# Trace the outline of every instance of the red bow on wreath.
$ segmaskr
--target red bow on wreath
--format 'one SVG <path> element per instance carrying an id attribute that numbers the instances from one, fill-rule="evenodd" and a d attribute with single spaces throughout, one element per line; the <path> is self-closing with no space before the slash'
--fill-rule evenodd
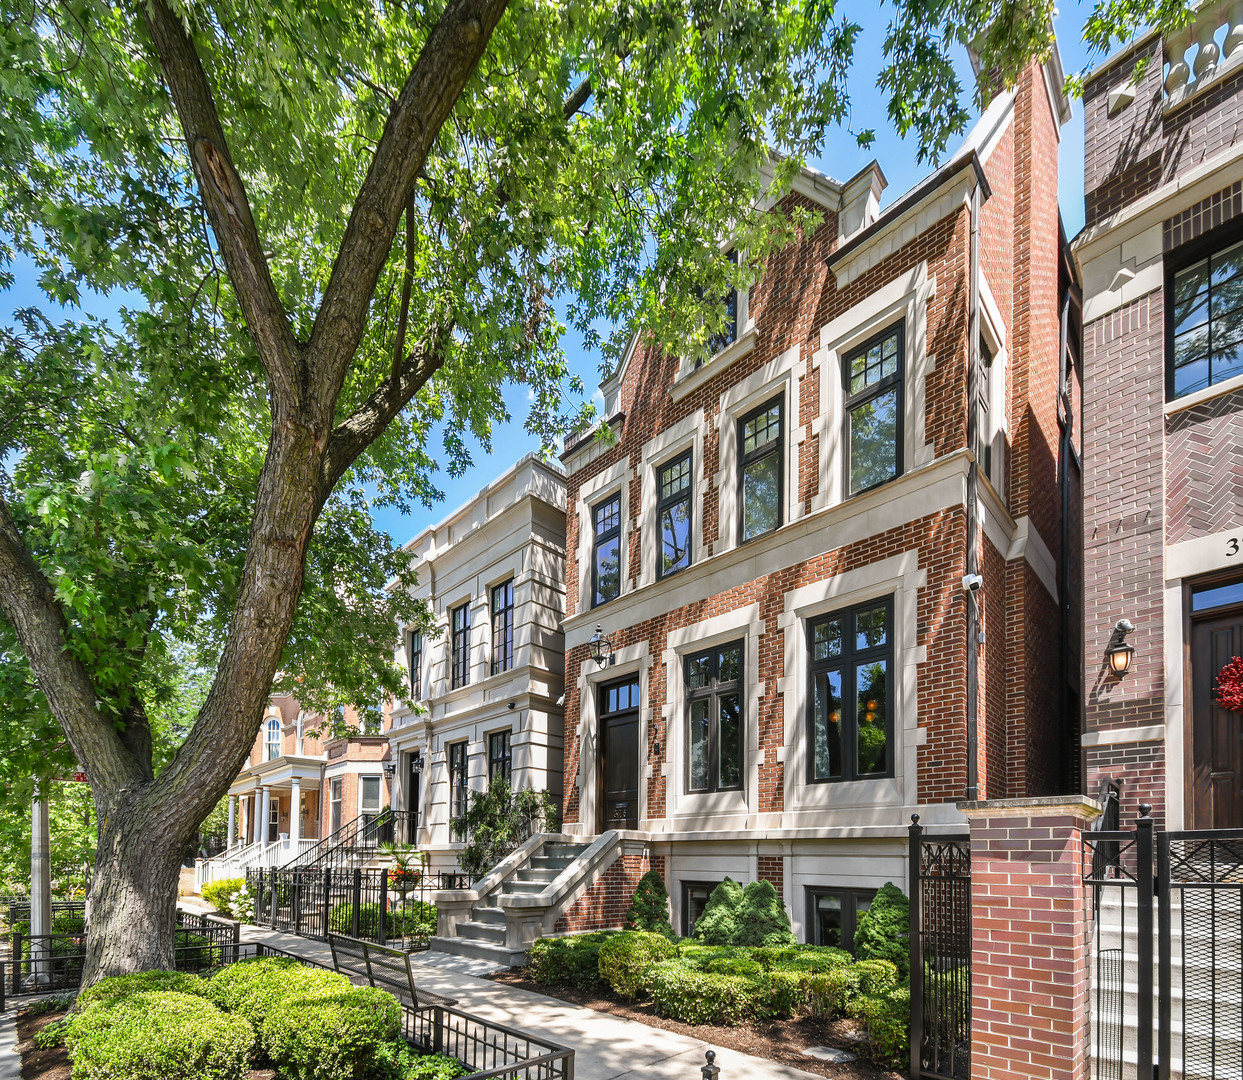
<path id="1" fill-rule="evenodd" d="M 1235 712 L 1243 712 L 1243 658 L 1236 656 L 1225 664 L 1217 676 L 1215 692 L 1217 703 L 1224 709 Z"/>

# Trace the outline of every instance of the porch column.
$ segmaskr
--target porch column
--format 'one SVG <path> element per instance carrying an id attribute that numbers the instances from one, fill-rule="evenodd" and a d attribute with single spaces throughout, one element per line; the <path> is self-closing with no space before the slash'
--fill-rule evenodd
<path id="1" fill-rule="evenodd" d="M 980 1080 L 1089 1080 L 1090 956 L 1086 933 L 1092 910 L 1083 886 L 1082 834 L 1102 811 L 1094 800 L 1081 796 L 959 802 L 958 807 L 970 821 L 971 875 L 971 1079 Z"/>
<path id="2" fill-rule="evenodd" d="M 264 844 L 268 843 L 270 811 L 270 802 L 271 796 L 269 787 L 265 785 L 262 789 L 261 809 L 258 819 L 258 839 Z"/>
<path id="3" fill-rule="evenodd" d="M 229 795 L 228 800 L 227 849 L 231 849 L 235 846 L 236 832 L 235 834 L 237 796 Z"/>
<path id="4" fill-rule="evenodd" d="M 293 777 L 291 784 L 290 825 L 289 833 L 291 844 L 291 853 L 296 854 L 300 836 L 300 805 L 301 795 L 299 778 Z"/>

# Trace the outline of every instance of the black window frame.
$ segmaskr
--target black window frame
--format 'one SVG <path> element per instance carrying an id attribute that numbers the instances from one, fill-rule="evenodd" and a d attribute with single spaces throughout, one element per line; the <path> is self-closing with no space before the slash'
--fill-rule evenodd
<path id="1" fill-rule="evenodd" d="M 450 664 L 450 688 L 454 690 L 470 685 L 470 613 L 471 601 L 467 601 L 450 610 L 450 645 L 451 649 Z M 461 625 L 459 625 L 459 616 L 461 616 Z"/>
<path id="2" fill-rule="evenodd" d="M 720 331 L 709 334 L 706 340 L 707 356 L 713 357 L 738 341 L 739 291 L 736 287 L 731 287 L 722 300 L 726 310 L 727 321 Z M 726 257 L 733 265 L 737 266 L 738 252 L 732 248 Z"/>
<path id="3" fill-rule="evenodd" d="M 422 700 L 422 676 L 423 636 L 421 631 L 413 630 L 409 632 L 408 643 L 408 669 L 411 698 L 415 701 Z"/>
<path id="4" fill-rule="evenodd" d="M 465 817 L 469 802 L 469 769 L 468 740 L 462 740 L 446 745 L 446 763 L 449 787 L 449 812 L 451 832 L 456 839 L 463 839 L 462 830 L 452 823 Z"/>
<path id="5" fill-rule="evenodd" d="M 690 894 L 691 890 L 706 890 L 707 894 L 704 899 L 705 906 L 715 888 L 723 882 L 721 881 L 685 880 L 681 882 L 681 901 L 680 905 L 681 917 L 682 936 L 689 938 L 693 932 L 694 922 L 691 918 L 691 901 Z M 702 915 L 702 907 L 699 914 Z"/>
<path id="6" fill-rule="evenodd" d="M 895 720 L 894 694 L 895 676 L 894 609 L 893 595 L 889 595 L 805 619 L 805 645 L 808 663 L 807 713 L 804 727 L 807 749 L 805 774 L 809 784 L 832 784 L 892 778 L 895 774 L 896 758 L 894 742 Z M 878 659 L 886 659 L 885 712 L 885 736 L 886 768 L 881 772 L 858 773 L 858 746 L 857 717 L 847 711 L 846 702 L 859 700 L 855 674 L 859 664 Z M 816 776 L 816 680 L 823 674 L 839 668 L 842 674 L 841 712 L 842 776 Z M 883 645 L 859 649 L 855 643 L 855 617 L 861 612 L 869 612 L 883 606 L 885 610 L 886 640 Z M 816 661 L 814 651 L 815 626 L 835 619 L 842 620 L 842 651 L 838 656 Z"/>
<path id="7" fill-rule="evenodd" d="M 623 574 L 621 533 L 622 519 L 621 491 L 614 491 L 590 506 L 593 541 L 592 546 L 592 608 L 601 606 L 616 599 L 621 595 Z M 618 565 L 617 596 L 601 598 L 599 586 L 599 554 L 601 546 L 613 539 L 617 539 Z M 601 510 L 613 503 L 617 503 L 617 523 L 602 532 L 598 529 L 598 516 Z"/>
<path id="8" fill-rule="evenodd" d="M 499 774 L 508 782 L 512 784 L 512 729 L 508 728 L 488 733 L 488 780 L 491 785 Z"/>
<path id="9" fill-rule="evenodd" d="M 682 672 L 685 700 L 685 751 L 684 790 L 689 794 L 709 794 L 724 791 L 744 791 L 746 784 L 746 750 L 747 704 L 745 690 L 745 674 L 746 658 L 745 639 L 739 638 L 690 652 L 682 656 Z M 739 776 L 737 785 L 721 785 L 720 777 L 719 697 L 737 695 L 739 712 L 738 752 Z M 697 788 L 691 786 L 691 715 L 693 703 L 702 700 L 709 701 L 708 786 Z M 737 679 L 723 681 L 719 679 L 720 653 L 734 648 L 739 651 Z M 703 656 L 709 656 L 711 673 L 705 687 L 690 688 L 690 664 Z"/>
<path id="10" fill-rule="evenodd" d="M 694 487 L 694 448 L 688 448 L 655 467 L 657 501 L 655 525 L 656 541 L 655 545 L 656 571 L 657 580 L 669 577 L 693 565 L 694 516 L 693 511 Z M 670 569 L 664 569 L 663 547 L 664 543 L 663 518 L 665 511 L 681 503 L 686 503 L 687 533 L 687 545 L 684 564 Z M 665 472 L 685 462 L 687 467 L 687 480 L 685 489 L 667 496 L 662 495 Z"/>
<path id="11" fill-rule="evenodd" d="M 1213 255 L 1223 253 L 1243 240 L 1243 220 L 1236 220 L 1210 231 L 1165 254 L 1164 261 L 1165 272 L 1163 301 L 1164 307 L 1164 364 L 1166 402 L 1171 402 L 1219 385 L 1211 379 L 1211 292 L 1211 259 Z M 1176 312 L 1175 280 L 1178 274 L 1204 260 L 1210 260 L 1209 302 L 1210 306 L 1210 380 L 1206 387 L 1176 395 L 1174 386 L 1174 332 Z"/>
<path id="12" fill-rule="evenodd" d="M 993 483 L 992 469 L 994 457 L 993 448 L 996 433 L 992 430 L 990 420 L 992 413 L 992 376 L 995 359 L 994 351 L 990 347 L 982 331 L 979 336 L 980 370 L 979 386 L 977 390 L 978 405 L 976 443 L 977 468 Z"/>
<path id="13" fill-rule="evenodd" d="M 514 579 L 511 578 L 491 589 L 492 651 L 491 674 L 497 675 L 512 669 L 514 655 Z M 497 604 L 498 594 L 504 599 L 499 610 Z"/>
<path id="14" fill-rule="evenodd" d="M 806 944 L 820 946 L 830 944 L 820 940 L 820 930 L 815 901 L 818 896 L 838 896 L 842 902 L 841 910 L 842 914 L 841 941 L 836 946 L 854 954 L 854 936 L 857 931 L 860 901 L 867 901 L 869 905 L 876 895 L 877 890 L 852 887 L 840 887 L 821 885 L 808 885 L 804 887 L 805 899 L 805 932 Z"/>
<path id="15" fill-rule="evenodd" d="M 778 531 L 784 523 L 785 475 L 786 408 L 785 395 L 782 391 L 741 416 L 737 421 L 736 434 L 737 442 L 738 544 L 742 545 Z M 746 507 L 745 502 L 745 472 L 747 467 L 774 453 L 777 459 L 777 496 L 776 519 L 773 527 L 748 538 L 745 534 Z M 778 411 L 778 436 L 749 452 L 744 452 L 746 424 L 760 415 L 772 409 L 775 404 Z"/>
<path id="16" fill-rule="evenodd" d="M 843 395 L 843 450 L 844 462 L 843 487 L 847 499 L 876 489 L 901 477 L 904 472 L 904 437 L 905 407 L 904 396 L 905 350 L 905 320 L 902 319 L 885 327 L 842 355 L 841 368 Z M 890 392 L 896 387 L 897 408 L 895 422 L 895 470 L 893 476 L 856 490 L 852 486 L 852 417 L 855 410 L 872 400 Z M 851 364 L 854 359 L 890 337 L 897 331 L 897 369 L 895 373 L 866 386 L 855 394 L 851 392 Z"/>

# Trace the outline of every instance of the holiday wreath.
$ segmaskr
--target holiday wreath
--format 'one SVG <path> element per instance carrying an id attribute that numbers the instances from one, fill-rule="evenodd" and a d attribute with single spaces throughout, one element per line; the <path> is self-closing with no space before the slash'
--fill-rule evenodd
<path id="1" fill-rule="evenodd" d="M 1243 658 L 1234 655 L 1223 667 L 1217 676 L 1215 695 L 1218 704 L 1224 709 L 1235 712 L 1243 712 Z"/>

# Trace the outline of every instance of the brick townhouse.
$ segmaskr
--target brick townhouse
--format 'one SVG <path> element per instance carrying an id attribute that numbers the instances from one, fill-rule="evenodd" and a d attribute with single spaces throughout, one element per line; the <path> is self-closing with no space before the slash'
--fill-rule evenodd
<path id="1" fill-rule="evenodd" d="M 1088 794 L 1096 794 L 1104 783 L 1119 782 L 1123 820 L 1133 819 L 1138 803 L 1150 803 L 1169 829 L 1243 827 L 1243 752 L 1239 716 L 1215 705 L 1216 675 L 1232 656 L 1243 655 L 1243 381 L 1243 143 L 1238 139 L 1243 118 L 1243 25 L 1228 6 L 1207 3 L 1176 40 L 1141 37 L 1092 73 L 1085 86 L 1085 227 L 1072 246 L 1083 274 L 1085 671 L 1086 711 L 1083 739 Z M 1110 662 L 1110 652 L 1130 667 L 1120 676 Z M 1131 76 L 1140 60 L 1148 63 L 1137 83 Z"/>
<path id="2" fill-rule="evenodd" d="M 703 363 L 664 355 L 637 342 L 602 388 L 611 441 L 586 431 L 564 450 L 568 484 L 564 832 L 602 853 L 601 834 L 620 829 L 616 860 L 560 908 L 560 930 L 617 924 L 640 872 L 655 865 L 669 884 L 676 928 L 688 933 L 710 890 L 725 877 L 771 880 L 783 896 L 801 941 L 850 944 L 856 916 L 885 881 L 905 882 L 907 825 L 915 812 L 932 831 L 965 828 L 956 800 L 1050 795 L 1074 789 L 1079 715 L 1078 561 L 1077 296 L 1057 208 L 1058 143 L 1068 109 L 1056 56 L 990 105 L 951 160 L 880 212 L 884 175 L 875 163 L 843 183 L 806 170 L 785 200 L 818 211 L 823 223 L 769 260 L 753 288 L 728 298 L 732 324 Z"/>

